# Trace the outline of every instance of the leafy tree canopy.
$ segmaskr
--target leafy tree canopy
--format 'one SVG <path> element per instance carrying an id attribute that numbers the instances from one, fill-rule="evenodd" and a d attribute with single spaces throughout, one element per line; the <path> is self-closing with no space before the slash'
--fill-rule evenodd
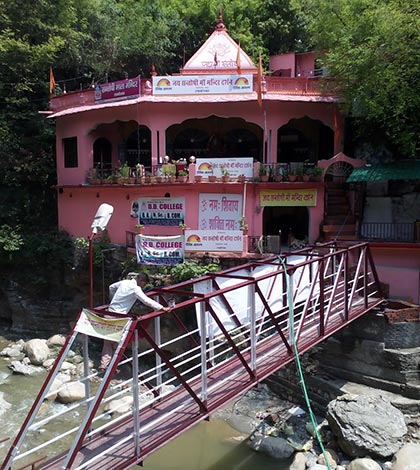
<path id="1" fill-rule="evenodd" d="M 388 0 L 384 1 L 368 0 L 294 0 L 305 18 L 315 48 L 325 51 L 324 61 L 332 76 L 336 78 L 344 94 L 346 110 L 365 129 L 383 129 L 399 154 L 405 156 L 417 156 L 420 146 L 420 123 L 417 117 L 420 112 L 420 8 L 417 0 Z"/>

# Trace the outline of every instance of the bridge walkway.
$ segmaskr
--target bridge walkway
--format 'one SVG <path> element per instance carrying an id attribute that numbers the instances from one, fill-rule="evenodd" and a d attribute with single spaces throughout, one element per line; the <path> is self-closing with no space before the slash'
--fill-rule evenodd
<path id="1" fill-rule="evenodd" d="M 46 457 L 31 467 L 38 469 L 125 469 L 141 462 L 162 446 L 213 413 L 287 364 L 294 360 L 293 337 L 300 355 L 367 312 L 380 306 L 382 302 L 379 283 L 367 243 L 340 247 L 333 245 L 307 249 L 285 255 L 283 260 L 272 258 L 248 264 L 154 292 L 163 304 L 171 295 L 179 300 L 171 313 L 155 312 L 143 316 L 108 319 L 101 314 L 111 315 L 105 309 L 83 310 L 59 357 L 1 468 L 5 470 L 23 462 L 33 462 L 41 456 Z M 84 381 L 87 398 L 79 404 L 67 406 L 71 414 L 78 407 L 79 420 L 73 418 L 71 426 L 60 434 L 51 436 L 45 431 L 46 439 L 41 445 L 35 431 L 41 428 L 47 430 L 50 422 L 62 419 L 62 414 L 38 417 L 40 406 L 48 395 L 55 377 L 79 333 L 84 337 L 85 362 L 88 360 L 89 339 L 101 337 L 101 324 L 109 331 L 112 324 L 117 331 L 118 347 L 109 368 L 96 391 L 91 390 L 92 376 L 86 364 Z M 118 384 L 113 381 L 114 372 L 120 367 L 131 368 L 132 376 Z M 123 356 L 128 346 L 132 349 L 130 357 Z M 123 409 L 128 400 L 129 409 Z M 23 445 L 26 440 L 35 442 Z"/>

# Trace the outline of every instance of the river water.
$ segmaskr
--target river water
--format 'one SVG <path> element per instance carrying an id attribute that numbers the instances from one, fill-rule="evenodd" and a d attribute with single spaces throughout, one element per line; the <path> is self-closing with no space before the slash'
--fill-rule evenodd
<path id="1" fill-rule="evenodd" d="M 143 462 L 146 470 L 270 470 L 287 470 L 289 465 L 282 462 L 275 461 L 251 450 L 243 439 L 244 435 L 233 428 L 223 419 L 215 418 L 207 422 L 202 422 L 165 446 Z M 12 374 L 7 366 L 8 362 L 4 358 L 0 358 L 0 390 L 3 394 L 4 400 L 13 406 L 0 416 L 0 463 L 4 460 L 9 446 L 26 416 L 46 376 L 45 372 L 30 377 Z M 0 336 L 0 351 L 9 344 L 9 340 Z M 10 439 L 2 443 L 5 438 Z M 53 406 L 66 406 L 58 404 Z"/>

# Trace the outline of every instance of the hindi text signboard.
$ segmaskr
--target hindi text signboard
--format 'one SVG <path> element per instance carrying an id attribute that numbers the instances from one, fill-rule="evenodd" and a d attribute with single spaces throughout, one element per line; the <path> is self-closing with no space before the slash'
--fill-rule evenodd
<path id="1" fill-rule="evenodd" d="M 122 80 L 114 82 L 96 85 L 94 94 L 95 102 L 107 102 L 128 99 L 132 99 L 138 97 L 140 94 L 140 77 L 136 77 L 130 79 Z"/>
<path id="2" fill-rule="evenodd" d="M 180 76 L 153 76 L 153 95 L 181 95 L 214 94 L 228 94 L 253 93 L 253 74 L 239 75 L 202 75 Z"/>
<path id="3" fill-rule="evenodd" d="M 316 206 L 317 202 L 317 190 L 309 188 L 310 189 L 300 189 L 290 190 L 286 189 L 282 190 L 261 190 L 260 195 L 260 206 Z"/>
<path id="4" fill-rule="evenodd" d="M 243 175 L 248 178 L 253 178 L 253 159 L 249 157 L 250 158 L 197 158 L 196 163 L 196 174 L 205 177 L 212 175 L 219 177 L 222 176 L 222 166 L 228 171 L 230 176 L 234 178 L 238 177 L 239 175 Z"/>
<path id="5" fill-rule="evenodd" d="M 199 230 L 226 230 L 224 231 L 240 230 L 240 225 L 239 220 L 242 215 L 242 209 L 243 199 L 242 194 L 229 194 L 205 193 L 201 193 L 199 199 L 199 217 L 198 226 Z"/>
<path id="6" fill-rule="evenodd" d="M 197 230 L 185 230 L 185 251 L 220 251 L 243 252 L 243 236 L 242 231 L 239 230 L 229 231 Z"/>

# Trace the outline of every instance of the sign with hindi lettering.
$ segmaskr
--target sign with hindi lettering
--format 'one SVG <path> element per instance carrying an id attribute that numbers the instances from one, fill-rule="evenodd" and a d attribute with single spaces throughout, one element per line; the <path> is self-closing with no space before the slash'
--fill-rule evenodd
<path id="1" fill-rule="evenodd" d="M 317 189 L 302 189 L 288 190 L 290 189 L 278 190 L 261 190 L 260 195 L 260 206 L 316 206 L 317 202 Z"/>
<path id="2" fill-rule="evenodd" d="M 239 220 L 242 215 L 242 209 L 243 199 L 242 194 L 231 194 L 201 193 L 199 199 L 199 217 L 198 226 L 199 230 L 210 230 L 227 231 L 240 230 Z"/>
<path id="3" fill-rule="evenodd" d="M 184 223 L 185 211 L 185 198 L 141 198 L 138 202 L 138 208 L 139 224 L 144 225 L 176 226 L 179 226 L 180 223 Z"/>
<path id="4" fill-rule="evenodd" d="M 96 85 L 94 94 L 95 102 L 107 102 L 128 99 L 137 98 L 140 94 L 140 77 L 136 77 L 130 79 L 122 80 L 114 82 Z"/>
<path id="5" fill-rule="evenodd" d="M 243 234 L 241 230 L 225 231 L 193 230 L 185 230 L 185 251 L 218 251 L 241 252 L 243 251 Z"/>
<path id="6" fill-rule="evenodd" d="M 253 158 L 197 158 L 196 163 L 196 174 L 205 177 L 212 175 L 219 177 L 222 176 L 222 167 L 226 169 L 231 177 L 235 178 L 241 175 L 243 175 L 248 178 L 253 178 Z"/>
<path id="7" fill-rule="evenodd" d="M 106 318 L 102 317 L 87 309 L 83 309 L 75 327 L 75 331 L 94 337 L 104 339 L 115 342 L 119 342 L 130 319 L 119 318 L 115 319 Z"/>
<path id="8" fill-rule="evenodd" d="M 152 77 L 153 95 L 185 95 L 208 94 L 228 94 L 253 93 L 253 74 L 247 74 L 243 75 L 231 74 L 229 75 L 216 75 L 166 76 L 156 76 Z"/>
<path id="9" fill-rule="evenodd" d="M 165 266 L 178 264 L 184 262 L 184 236 L 181 235 L 177 236 L 162 237 L 152 236 L 146 236 L 138 234 L 135 238 L 136 251 L 138 264 L 161 265 L 165 265 Z"/>

